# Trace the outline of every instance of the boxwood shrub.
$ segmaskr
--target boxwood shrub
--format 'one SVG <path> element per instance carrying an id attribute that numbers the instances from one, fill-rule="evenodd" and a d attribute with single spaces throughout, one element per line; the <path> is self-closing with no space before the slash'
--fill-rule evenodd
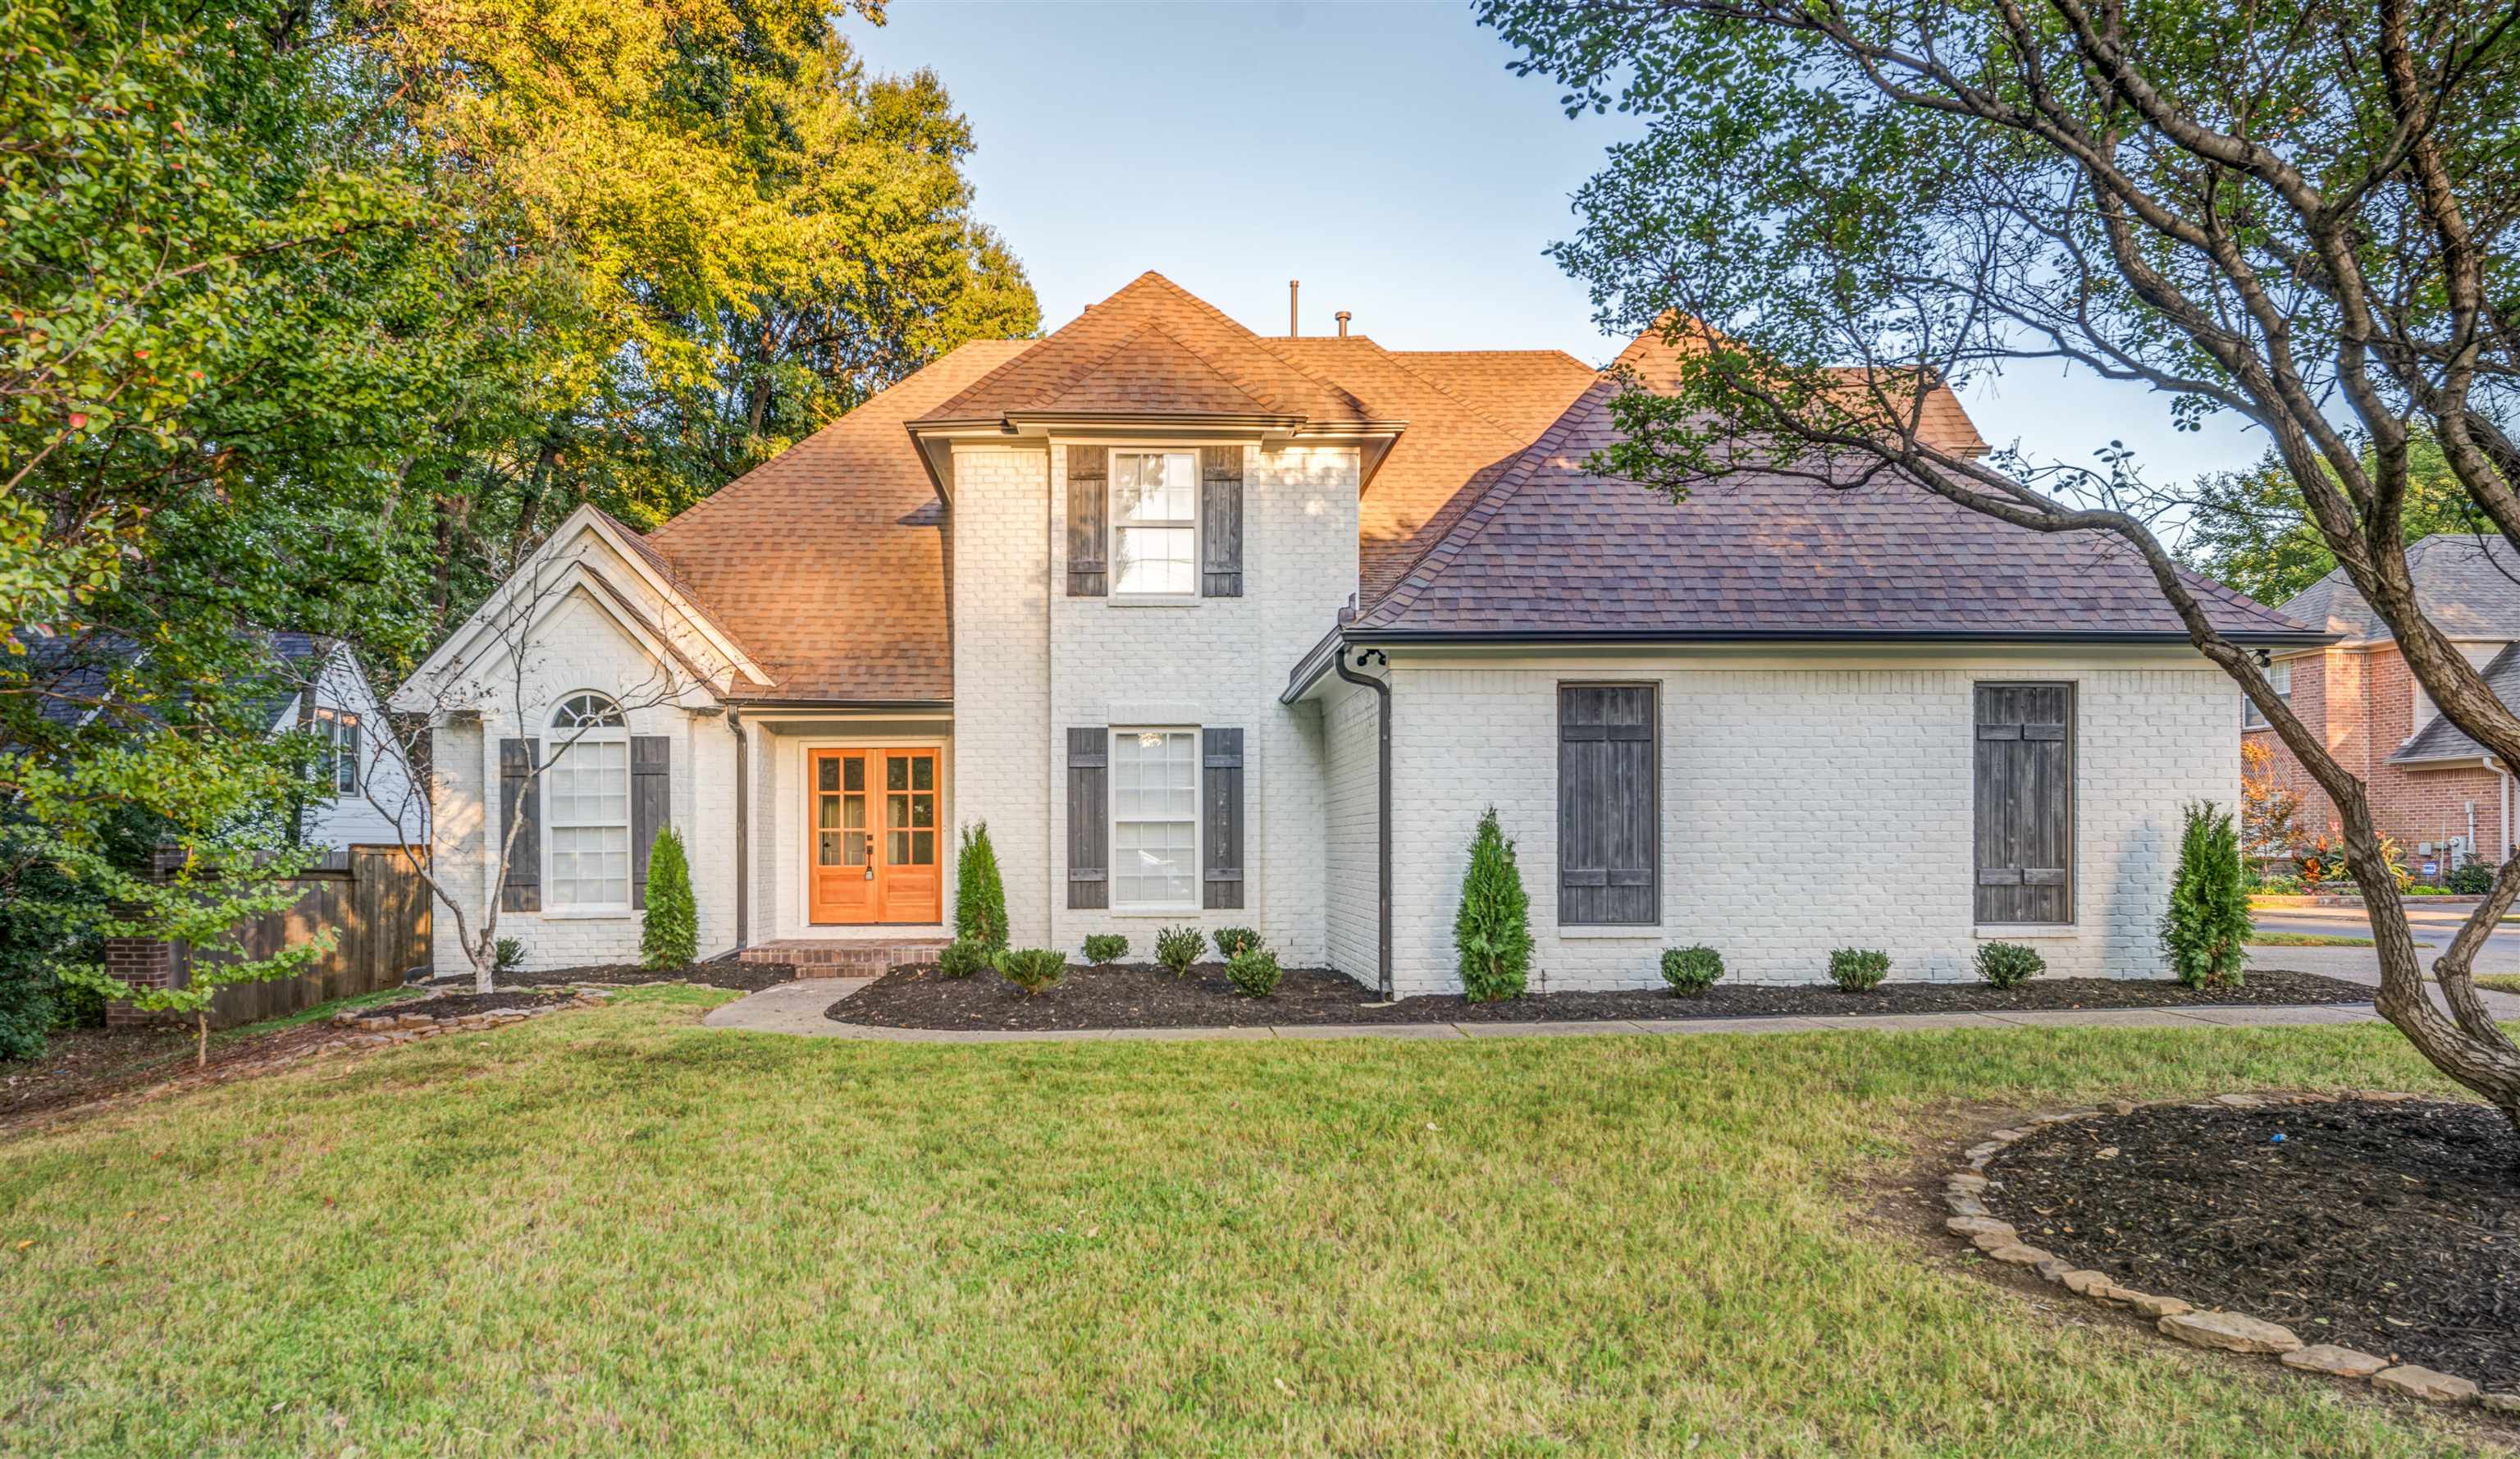
<path id="1" fill-rule="evenodd" d="M 1976 965 L 1978 974 L 1986 982 L 1999 989 L 2013 988 L 2045 972 L 2044 958 L 2034 949 L 2022 944 L 1998 941 L 1985 944 L 1977 952 Z"/>
<path id="2" fill-rule="evenodd" d="M 1852 992 L 1869 991 L 1886 979 L 1891 964 L 1886 952 L 1867 949 L 1841 948 L 1830 952 L 1828 975 L 1840 989 Z"/>
<path id="3" fill-rule="evenodd" d="M 1219 956 L 1230 960 L 1243 951 L 1260 947 L 1263 941 L 1255 931 L 1247 928 L 1230 927 L 1217 930 L 1214 935 L 1214 944 Z"/>
<path id="4" fill-rule="evenodd" d="M 1058 983 L 1063 976 L 1067 964 L 1064 952 L 1057 948 L 1009 949 L 996 955 L 996 965 L 1002 976 L 1028 993 L 1036 993 Z"/>
<path id="5" fill-rule="evenodd" d="M 1229 980 L 1239 992 L 1253 998 L 1269 997 L 1281 980 L 1282 970 L 1275 954 L 1264 947 L 1251 944 L 1228 959 L 1227 969 Z"/>
<path id="6" fill-rule="evenodd" d="M 1130 940 L 1124 935 L 1116 934 L 1100 934 L 1087 935 L 1083 942 L 1083 952 L 1088 962 L 1097 966 L 1110 965 L 1128 954 Z"/>
<path id="7" fill-rule="evenodd" d="M 1679 949 L 1666 949 L 1661 956 L 1661 974 L 1677 995 L 1704 994 L 1723 976 L 1725 969 L 1720 953 L 1711 947 L 1699 945 Z"/>
<path id="8" fill-rule="evenodd" d="M 1178 977 L 1182 977 L 1206 949 L 1206 937 L 1198 930 L 1187 927 L 1168 927 L 1157 932 L 1155 950 L 1157 962 Z"/>

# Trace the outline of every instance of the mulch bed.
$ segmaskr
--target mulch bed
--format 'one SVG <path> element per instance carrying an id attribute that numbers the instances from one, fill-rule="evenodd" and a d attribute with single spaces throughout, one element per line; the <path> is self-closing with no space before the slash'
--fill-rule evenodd
<path id="1" fill-rule="evenodd" d="M 2252 971 L 2243 988 L 2194 989 L 2170 980 L 2042 979 L 2005 990 L 1975 982 L 1886 982 L 1868 993 L 1848 993 L 1829 985 L 1724 986 L 1685 999 L 1664 989 L 1558 993 L 1476 1004 L 1456 995 L 1428 995 L 1382 1005 L 1373 991 L 1333 971 L 1288 970 L 1272 997 L 1246 998 L 1232 988 L 1221 963 L 1196 964 L 1180 980 L 1154 964 L 1071 967 L 1060 985 L 1030 995 L 992 973 L 947 980 L 931 965 L 898 968 L 828 1011 L 834 1022 L 904 1028 L 1047 1030 L 1142 1027 L 1703 1019 L 2251 1005 L 2266 1006 L 2368 1002 L 2372 988 L 2301 972 Z"/>
<path id="2" fill-rule="evenodd" d="M 2307 1343 L 2330 1343 L 2475 1380 L 2489 1391 L 2520 1389 L 2520 1135 L 2489 1105 L 2348 1101 L 2265 1109 L 2156 1107 L 2043 1127 L 1999 1153 L 1984 1171 L 1996 1184 L 1983 1201 L 2027 1243 L 2138 1291 L 2175 1296 L 2201 1307 L 2223 1307 L 2288 1327 Z"/>
<path id="3" fill-rule="evenodd" d="M 656 970 L 631 964 L 592 965 L 533 972 L 513 972 L 500 975 L 496 984 L 502 988 L 557 987 L 579 983 L 630 985 L 671 982 L 688 982 L 750 992 L 795 980 L 795 970 L 788 964 L 740 962 L 731 959 Z M 438 986 L 469 985 L 472 980 L 468 975 L 440 980 Z"/>
<path id="4" fill-rule="evenodd" d="M 491 993 L 444 993 L 425 999 L 396 1001 L 373 1005 L 350 1011 L 347 1017 L 362 1022 L 397 1019 L 417 1015 L 443 1021 L 495 1010 L 517 1008 L 537 1009 L 549 1007 L 568 997 L 566 988 L 499 990 Z"/>
<path id="5" fill-rule="evenodd" d="M 0 1064 L 0 1129 L 72 1107 L 161 1084 L 214 1083 L 243 1070 L 258 1070 L 270 1062 L 309 1051 L 338 1035 L 338 1030 L 316 1023 L 248 1037 L 211 1039 L 206 1070 L 195 1069 L 195 1038 L 191 1027 L 159 1026 L 68 1029 L 52 1033 L 42 1058 L 22 1064 Z"/>

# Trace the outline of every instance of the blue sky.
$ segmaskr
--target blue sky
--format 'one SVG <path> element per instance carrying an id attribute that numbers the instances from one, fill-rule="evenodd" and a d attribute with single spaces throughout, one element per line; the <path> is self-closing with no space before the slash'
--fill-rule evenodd
<path id="1" fill-rule="evenodd" d="M 1051 328 L 1152 267 L 1262 333 L 1283 332 L 1288 279 L 1301 279 L 1305 333 L 1329 333 L 1333 309 L 1353 310 L 1355 330 L 1398 348 L 1557 347 L 1598 364 L 1625 343 L 1597 330 L 1586 292 L 1543 255 L 1546 245 L 1574 231 L 1568 200 L 1636 123 L 1616 115 L 1566 119 L 1547 79 L 1509 74 L 1510 49 L 1475 22 L 1467 0 L 1222 3 L 1218 0 L 892 0 L 884 27 L 849 19 L 842 29 L 878 71 L 933 67 L 976 128 L 978 209 L 1025 262 Z M 1973 387 L 1965 401 L 1986 437 L 2001 444 L 2019 439 L 2036 456 L 2084 461 L 2114 437 L 2132 444 L 2156 481 L 2254 462 L 2261 438 L 2228 425 L 2180 435 L 2161 396 L 2042 367 Z"/>

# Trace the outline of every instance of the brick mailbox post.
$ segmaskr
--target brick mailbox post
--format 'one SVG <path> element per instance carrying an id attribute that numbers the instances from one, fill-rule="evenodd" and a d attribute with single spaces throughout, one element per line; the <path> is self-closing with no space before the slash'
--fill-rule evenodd
<path id="1" fill-rule="evenodd" d="M 160 938 L 133 936 L 105 938 L 104 957 L 107 974 L 135 988 L 163 988 L 177 985 L 178 966 L 176 945 Z M 108 1027 L 125 1027 L 171 1021 L 173 1014 L 145 1012 L 118 998 L 111 1002 L 105 1012 Z M 147 874 L 152 881 L 163 884 L 183 865 L 184 853 L 179 847 L 158 847 L 152 854 Z"/>

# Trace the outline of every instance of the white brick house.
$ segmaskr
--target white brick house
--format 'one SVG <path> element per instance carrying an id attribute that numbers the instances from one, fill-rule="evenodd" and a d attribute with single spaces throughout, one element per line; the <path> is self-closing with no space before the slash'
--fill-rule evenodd
<path id="1" fill-rule="evenodd" d="M 1162 925 L 1253 926 L 1293 965 L 1327 965 L 1401 995 L 1457 988 L 1451 928 L 1473 826 L 1491 804 L 1519 847 L 1545 988 L 1653 986 L 1663 947 L 1710 942 L 1744 980 L 1812 981 L 1834 945 L 1885 947 L 1900 977 L 1960 978 L 1983 937 L 2037 938 L 2056 972 L 2148 975 L 2183 800 L 2234 798 L 2236 688 L 2190 648 L 2139 567 L 2095 541 L 2022 533 L 1897 483 L 1841 492 L 1780 480 L 1732 483 L 1679 505 L 1587 471 L 1615 383 L 1561 353 L 1390 351 L 1362 337 L 1261 339 L 1152 273 L 1043 340 L 968 343 L 644 539 L 590 508 L 574 516 L 393 701 L 435 721 L 437 864 L 543 967 L 635 957 L 645 844 L 666 823 L 692 846 L 705 955 L 877 965 L 950 934 L 956 829 L 985 820 L 999 855 L 1016 942 L 1075 949 L 1088 933 L 1121 931 L 1143 951 Z M 2228 632 L 2274 648 L 2319 636 L 2236 595 L 2211 590 Z M 1928 427 L 1982 450 L 1957 400 L 1941 393 Z M 1650 385 L 1670 360 L 1649 337 L 1619 362 Z M 521 827 L 501 887 L 491 827 Z"/>

